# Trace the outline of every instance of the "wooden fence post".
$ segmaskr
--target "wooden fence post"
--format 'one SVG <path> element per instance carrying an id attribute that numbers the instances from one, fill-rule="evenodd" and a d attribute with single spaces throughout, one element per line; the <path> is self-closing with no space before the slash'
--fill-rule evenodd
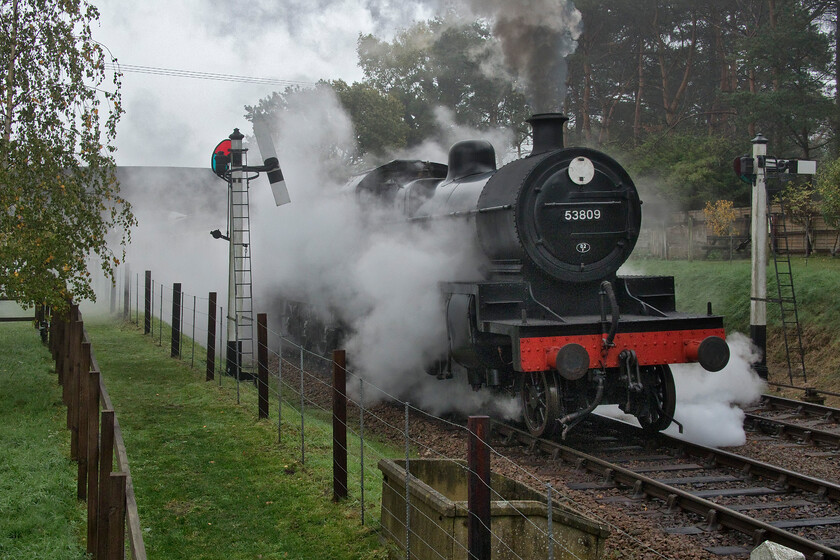
<path id="1" fill-rule="evenodd" d="M 108 520 L 108 536 L 107 555 L 99 560 L 124 560 L 125 537 L 127 473 L 122 472 L 110 474 Z"/>
<path id="2" fill-rule="evenodd" d="M 76 347 L 81 345 L 78 340 L 80 331 L 78 323 L 71 318 L 71 348 L 70 353 L 71 357 L 69 367 L 65 370 L 63 390 L 63 398 L 64 402 L 67 407 L 67 413 L 66 424 L 71 433 L 71 445 L 70 454 L 72 460 L 78 460 L 78 377 L 80 368 L 79 357 L 81 350 Z"/>
<path id="3" fill-rule="evenodd" d="M 115 414 L 113 410 L 103 410 L 101 414 L 101 436 L 98 479 L 99 504 L 97 510 L 98 523 L 95 538 L 96 559 L 103 559 L 107 557 L 110 528 L 108 521 L 108 513 L 111 505 L 110 486 L 110 475 L 113 469 L 114 441 Z"/>
<path id="4" fill-rule="evenodd" d="M 257 349 L 258 365 L 258 418 L 264 419 L 269 417 L 268 364 L 267 331 L 267 316 L 264 312 L 257 315 L 257 335 L 258 345 Z"/>
<path id="5" fill-rule="evenodd" d="M 87 535 L 87 551 L 90 555 L 96 553 L 95 547 L 98 521 L 97 512 L 99 501 L 98 475 L 99 457 L 99 400 L 100 392 L 99 388 L 100 378 L 100 371 L 90 371 L 88 375 L 88 429 L 87 436 L 88 440 L 87 483 L 88 490 L 87 501 L 88 520 Z"/>
<path id="6" fill-rule="evenodd" d="M 210 381 L 214 379 L 215 365 L 216 335 L 216 310 L 217 306 L 216 302 L 217 292 L 209 292 L 207 337 L 206 370 L 206 380 Z"/>
<path id="7" fill-rule="evenodd" d="M 63 384 L 63 374 L 64 362 L 66 357 L 67 337 L 69 329 L 69 317 L 64 317 L 59 322 L 60 332 L 60 338 L 57 344 L 56 355 L 57 353 L 57 371 L 59 384 Z"/>
<path id="8" fill-rule="evenodd" d="M 181 283 L 173 283 L 172 311 L 171 324 L 171 357 L 180 357 L 180 343 L 181 321 Z"/>
<path id="9" fill-rule="evenodd" d="M 57 337 L 58 322 L 54 316 L 50 322 L 49 330 L 50 329 L 49 343 L 48 347 L 52 357 L 54 362 L 56 358 L 56 353 L 55 349 L 56 345 Z"/>
<path id="10" fill-rule="evenodd" d="M 78 410 L 78 464 L 77 487 L 77 496 L 79 500 L 86 500 L 88 496 L 87 488 L 88 474 L 89 448 L 91 438 L 89 437 L 90 423 L 89 417 L 91 407 L 90 398 L 91 398 L 89 385 L 91 381 L 89 372 L 90 368 L 90 359 L 91 345 L 89 341 L 84 342 L 87 364 L 84 369 L 80 368 L 77 384 L 77 392 L 79 401 Z"/>
<path id="11" fill-rule="evenodd" d="M 62 371 L 60 378 L 63 387 L 62 394 L 62 401 L 65 405 L 69 404 L 70 396 L 69 389 L 67 381 L 76 362 L 77 356 L 77 341 L 78 335 L 77 313 L 78 309 L 76 305 L 71 305 L 69 312 L 67 323 L 68 323 L 67 338 L 64 350 L 64 357 Z"/>
<path id="12" fill-rule="evenodd" d="M 79 358 L 77 366 L 73 368 L 72 374 L 68 382 L 71 387 L 70 401 L 68 404 L 68 411 L 71 434 L 71 459 L 78 461 L 81 455 L 79 452 L 80 447 L 79 438 L 81 398 L 80 391 L 80 381 L 81 377 L 89 369 L 90 359 L 90 343 L 84 340 L 84 330 L 82 326 L 80 330 L 81 336 Z"/>
<path id="13" fill-rule="evenodd" d="M 151 270 L 145 270 L 145 283 L 144 290 L 145 294 L 144 303 L 144 334 L 151 334 L 152 314 L 151 310 L 152 306 L 152 275 Z"/>
<path id="14" fill-rule="evenodd" d="M 333 501 L 338 501 L 347 498 L 348 494 L 347 457 L 347 443 L 346 358 L 344 350 L 333 350 L 333 472 Z"/>
<path id="15" fill-rule="evenodd" d="M 491 526 L 490 457 L 489 447 L 486 442 L 489 438 L 489 416 L 469 416 L 468 421 L 468 471 L 468 559 L 473 560 L 491 560 Z"/>
<path id="16" fill-rule="evenodd" d="M 130 281 L 131 283 L 130 265 L 126 262 L 124 273 L 123 307 L 123 320 L 127 322 L 130 318 Z"/>

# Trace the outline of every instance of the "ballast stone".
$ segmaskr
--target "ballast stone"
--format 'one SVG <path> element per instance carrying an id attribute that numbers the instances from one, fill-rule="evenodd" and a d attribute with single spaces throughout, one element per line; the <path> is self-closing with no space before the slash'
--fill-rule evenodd
<path id="1" fill-rule="evenodd" d="M 805 560 L 805 555 L 799 552 L 771 541 L 765 541 L 751 552 L 750 560 Z"/>

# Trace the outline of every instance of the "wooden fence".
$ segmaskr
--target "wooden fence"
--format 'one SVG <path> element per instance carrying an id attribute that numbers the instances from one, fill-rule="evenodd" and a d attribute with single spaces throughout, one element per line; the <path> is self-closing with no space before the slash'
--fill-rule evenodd
<path id="1" fill-rule="evenodd" d="M 707 229 L 705 216 L 702 210 L 672 213 L 662 218 L 645 218 L 634 253 L 638 256 L 647 256 L 668 259 L 697 259 L 720 258 L 729 259 L 750 258 L 750 221 L 751 209 L 747 207 L 734 208 L 736 214 L 731 236 L 716 236 Z M 811 252 L 818 254 L 837 254 L 839 248 L 838 230 L 828 227 L 821 216 L 812 219 L 808 228 L 811 240 Z M 787 246 L 790 253 L 804 255 L 806 250 L 806 229 L 804 225 L 795 223 L 789 219 L 777 222 L 778 230 L 786 231 Z M 780 209 L 777 204 L 772 206 L 771 213 L 778 213 Z"/>
<path id="2" fill-rule="evenodd" d="M 59 382 L 63 388 L 63 401 L 67 407 L 67 426 L 71 433 L 71 456 L 78 464 L 77 497 L 87 502 L 87 553 L 96 560 L 121 560 L 125 558 L 126 536 L 131 557 L 135 560 L 146 560 L 146 556 L 124 441 L 112 404 L 103 380 L 77 305 L 73 304 L 65 320 L 54 317 L 49 328 L 49 344 L 55 363 Z"/>

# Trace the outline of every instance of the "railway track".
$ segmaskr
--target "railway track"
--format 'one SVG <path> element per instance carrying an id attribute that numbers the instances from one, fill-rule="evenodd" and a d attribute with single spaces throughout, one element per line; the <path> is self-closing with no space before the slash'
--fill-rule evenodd
<path id="1" fill-rule="evenodd" d="M 803 444 L 811 444 L 827 449 L 840 451 L 840 410 L 826 406 L 764 394 L 758 406 L 746 411 L 744 425 L 746 429 L 767 434 L 777 438 L 787 438 Z"/>
<path id="2" fill-rule="evenodd" d="M 665 436 L 640 436 L 637 429 L 616 421 L 584 422 L 574 433 L 569 446 L 532 438 L 529 434 L 504 425 L 494 424 L 495 433 L 514 448 L 510 458 L 516 462 L 530 455 L 522 464 L 548 481 L 568 480 L 570 488 L 588 494 L 595 503 L 641 520 L 653 535 L 660 526 L 665 532 L 659 534 L 667 541 L 669 533 L 689 535 L 695 549 L 715 554 L 746 558 L 750 549 L 763 539 L 769 539 L 803 552 L 808 559 L 840 559 L 840 486 L 723 451 L 691 444 Z M 436 450 L 452 437 L 452 433 L 436 434 L 430 423 L 421 432 L 433 439 Z M 656 548 L 658 541 L 644 537 L 633 528 L 627 529 Z M 398 408 L 393 425 L 400 425 L 403 410 Z M 376 413 L 387 417 L 390 407 L 386 406 Z M 323 406 L 327 406 L 329 395 L 323 393 Z M 463 444 L 455 442 L 452 447 L 460 449 Z M 561 466 L 553 458 L 562 459 L 565 464 Z M 529 450 L 540 450 L 541 454 L 530 454 Z"/>
<path id="3" fill-rule="evenodd" d="M 724 546 L 716 545 L 705 547 L 710 553 L 725 555 L 747 554 L 750 548 L 765 540 L 770 540 L 802 552 L 810 560 L 840 559 L 840 485 L 811 477 L 725 451 L 689 443 L 667 436 L 645 437 L 638 429 L 613 420 L 599 418 L 570 445 L 534 438 L 530 434 L 504 424 L 493 423 L 494 437 L 509 445 L 522 445 L 590 473 L 589 480 L 567 483 L 572 490 L 614 491 L 601 500 L 617 503 L 636 504 L 657 500 L 659 506 L 643 508 L 646 514 L 656 510 L 662 514 L 660 522 L 668 533 L 710 536 L 727 530 L 740 532 L 741 537 Z M 678 510 L 687 513 L 676 526 L 667 526 Z"/>

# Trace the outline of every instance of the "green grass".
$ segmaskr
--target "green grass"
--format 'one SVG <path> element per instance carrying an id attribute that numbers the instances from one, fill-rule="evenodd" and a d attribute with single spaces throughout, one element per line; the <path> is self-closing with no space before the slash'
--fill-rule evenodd
<path id="1" fill-rule="evenodd" d="M 840 286 L 840 260 L 828 257 L 794 258 L 791 261 L 799 318 L 802 330 L 809 384 L 821 389 L 840 392 L 840 321 L 840 298 L 837 294 Z M 649 259 L 637 259 L 629 263 L 634 273 L 673 275 L 675 279 L 677 310 L 705 313 L 707 301 L 711 301 L 714 312 L 725 316 L 725 325 L 728 332 L 737 331 L 748 335 L 750 319 L 750 282 L 751 266 L 749 260 L 722 261 L 669 261 Z M 768 359 L 771 380 L 787 383 L 788 378 L 784 344 L 780 327 L 779 304 L 767 303 Z M 768 298 L 778 297 L 775 273 L 771 258 L 767 273 Z M 840 399 L 830 399 L 828 404 L 839 405 Z"/>
<path id="2" fill-rule="evenodd" d="M 76 501 L 76 464 L 69 459 L 69 433 L 66 429 L 66 410 L 61 401 L 61 392 L 49 353 L 30 323 L 0 323 L 0 456 L 0 559 L 80 559 L 85 557 L 82 536 L 86 521 L 85 505 Z"/>
<path id="3" fill-rule="evenodd" d="M 749 306 L 751 265 L 749 260 L 719 261 L 669 261 L 649 259 L 631 260 L 632 269 L 647 274 L 662 274 L 675 276 L 677 308 L 684 311 L 705 312 L 707 300 L 712 302 L 714 312 L 726 315 L 726 328 L 745 332 L 749 330 Z M 840 285 L 840 260 L 826 257 L 795 258 L 791 262 L 801 322 L 829 330 L 840 331 L 840 298 L 835 296 Z M 775 270 L 771 260 L 767 270 L 768 297 L 777 297 Z M 778 305 L 768 304 L 768 326 L 779 321 Z"/>
<path id="4" fill-rule="evenodd" d="M 353 490 L 359 466 L 351 464 L 351 500 L 341 504 L 331 503 L 331 425 L 317 414 L 306 418 L 306 463 L 300 464 L 300 417 L 289 407 L 284 407 L 283 444 L 278 446 L 276 419 L 257 421 L 255 392 L 242 386 L 241 406 L 237 406 L 233 383 L 227 378 L 223 387 L 204 381 L 203 363 L 196 359 L 196 370 L 189 369 L 189 361 L 170 360 L 166 328 L 161 348 L 132 325 L 87 324 L 94 350 L 124 433 L 149 558 L 302 558 L 382 558 L 386 554 L 376 535 L 379 502 L 380 480 L 375 464 L 378 457 L 389 453 L 386 449 L 366 450 L 366 475 L 374 479 L 366 484 L 367 525 L 361 526 L 359 504 Z M 351 460 L 359 451 L 350 448 Z M 192 351 L 187 341 L 185 356 Z"/>

